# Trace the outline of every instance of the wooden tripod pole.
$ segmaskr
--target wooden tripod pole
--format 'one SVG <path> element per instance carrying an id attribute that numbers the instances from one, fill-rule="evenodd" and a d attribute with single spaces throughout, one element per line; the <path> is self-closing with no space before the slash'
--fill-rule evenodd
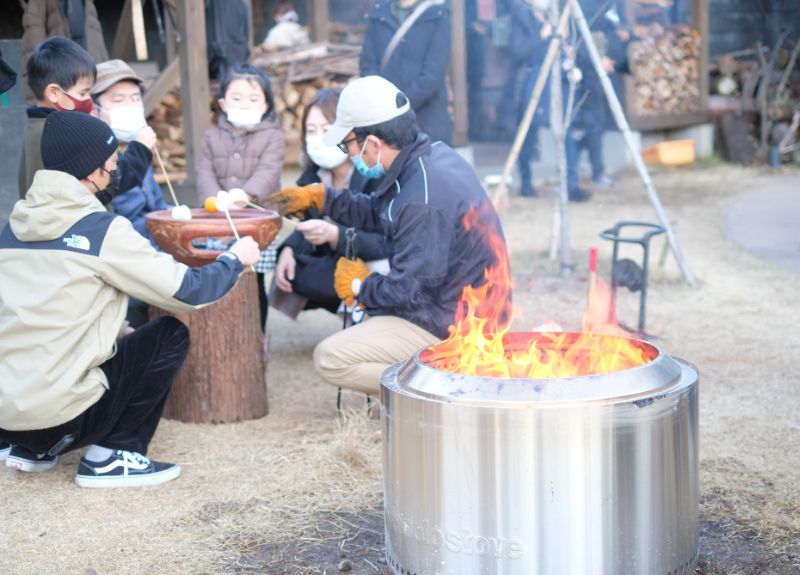
<path id="1" fill-rule="evenodd" d="M 602 65 L 600 56 L 591 35 L 590 29 L 578 0 L 569 0 L 574 12 L 574 18 L 600 80 L 610 108 L 614 116 L 617 126 L 622 133 L 634 160 L 637 170 L 645 185 L 651 202 L 666 233 L 672 251 L 686 281 L 690 285 L 694 285 L 694 279 L 686 263 L 673 231 L 634 139 L 618 99 L 608 76 Z"/>
<path id="2" fill-rule="evenodd" d="M 565 278 L 570 277 L 573 267 L 570 240 L 570 222 L 568 204 L 566 141 L 569 120 L 564 118 L 564 109 L 562 97 L 562 72 L 560 59 L 556 59 L 552 64 L 550 94 L 550 125 L 555 141 L 557 151 L 559 182 L 557 208 L 559 213 L 558 222 L 558 229 L 553 231 L 558 235 L 559 242 L 559 261 L 560 277 Z M 554 13 L 558 8 L 553 4 L 551 9 Z M 567 4 L 564 9 L 565 13 L 569 5 Z M 550 16 L 555 20 L 556 14 Z"/>
<path id="3" fill-rule="evenodd" d="M 567 4 L 561 14 L 557 28 L 550 40 L 549 46 L 542 64 L 530 99 L 520 124 L 503 170 L 501 180 L 493 195 L 493 203 L 499 211 L 506 203 L 508 194 L 507 185 L 522 146 L 529 130 L 532 120 L 553 65 L 559 51 L 561 39 L 566 36 L 571 5 Z"/>

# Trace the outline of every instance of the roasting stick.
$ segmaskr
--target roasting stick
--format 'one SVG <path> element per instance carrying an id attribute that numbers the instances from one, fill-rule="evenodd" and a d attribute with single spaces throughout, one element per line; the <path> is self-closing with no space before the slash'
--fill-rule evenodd
<path id="1" fill-rule="evenodd" d="M 153 145 L 153 149 L 163 174 L 166 180 L 167 185 L 173 200 L 175 206 L 177 207 L 180 205 L 171 183 L 169 176 L 166 170 L 162 159 L 159 152 L 157 145 Z"/>
<path id="2" fill-rule="evenodd" d="M 237 230 L 229 213 L 228 205 L 225 205 L 223 210 L 225 214 L 227 220 L 237 241 L 241 239 Z M 254 267 L 251 263 L 250 267 L 251 271 L 256 272 Z"/>

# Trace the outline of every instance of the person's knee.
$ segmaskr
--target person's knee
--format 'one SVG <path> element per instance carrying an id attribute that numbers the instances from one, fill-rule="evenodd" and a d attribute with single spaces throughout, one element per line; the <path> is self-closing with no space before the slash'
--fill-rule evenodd
<path id="1" fill-rule="evenodd" d="M 342 365 L 341 360 L 336 352 L 336 345 L 331 340 L 331 338 L 327 338 L 319 343 L 315 348 L 313 354 L 313 360 L 315 369 L 321 376 L 341 369 Z"/>
<path id="2" fill-rule="evenodd" d="M 188 353 L 190 345 L 190 333 L 186 325 L 175 317 L 167 316 L 161 316 L 151 321 L 152 326 L 158 334 L 159 339 L 162 343 L 164 351 L 169 354 L 182 363 Z"/>

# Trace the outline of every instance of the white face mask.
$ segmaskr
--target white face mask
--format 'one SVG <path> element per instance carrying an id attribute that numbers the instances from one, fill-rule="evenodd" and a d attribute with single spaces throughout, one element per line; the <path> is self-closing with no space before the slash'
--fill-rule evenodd
<path id="1" fill-rule="evenodd" d="M 106 110 L 110 120 L 110 126 L 117 139 L 124 142 L 129 142 L 135 139 L 136 135 L 146 126 L 146 122 L 143 106 L 125 106 Z"/>
<path id="2" fill-rule="evenodd" d="M 228 121 L 237 128 L 242 128 L 249 129 L 260 123 L 266 110 L 265 106 L 255 109 L 250 109 L 234 108 L 228 107 L 226 114 Z"/>
<path id="3" fill-rule="evenodd" d="M 331 169 L 340 165 L 347 159 L 347 155 L 336 146 L 326 146 L 322 140 L 322 136 L 307 136 L 305 141 L 306 145 L 306 151 L 310 159 L 318 166 L 325 169 Z"/>

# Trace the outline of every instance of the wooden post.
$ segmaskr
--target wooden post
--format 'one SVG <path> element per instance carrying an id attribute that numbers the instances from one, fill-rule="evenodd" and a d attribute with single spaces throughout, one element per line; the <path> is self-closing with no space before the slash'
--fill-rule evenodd
<path id="1" fill-rule="evenodd" d="M 132 0 L 125 0 L 115 34 L 110 57 L 116 59 L 128 60 L 134 42 L 132 23 L 132 12 L 131 8 Z"/>
<path id="2" fill-rule="evenodd" d="M 699 32 L 701 40 L 700 59 L 700 75 L 699 73 L 701 108 L 704 112 L 708 110 L 709 86 L 709 46 L 710 42 L 709 31 L 709 23 L 708 2 L 695 0 L 692 4 L 692 26 Z"/>
<path id="3" fill-rule="evenodd" d="M 168 11 L 173 9 L 165 3 L 163 9 L 163 19 L 165 28 L 166 44 L 166 64 L 168 65 L 179 58 L 175 34 L 175 28 L 173 27 L 172 20 L 168 12 Z M 174 9 L 171 14 L 175 14 Z"/>
<path id="4" fill-rule="evenodd" d="M 204 134 L 210 126 L 210 113 L 209 109 L 210 93 L 208 75 L 208 68 L 204 3 L 193 0 L 179 0 L 177 4 L 178 10 L 178 26 L 182 35 L 179 47 L 180 61 L 181 96 L 183 107 L 184 131 L 187 166 L 187 179 L 191 187 L 195 182 L 195 165 L 197 155 L 200 151 Z"/>
<path id="5" fill-rule="evenodd" d="M 143 103 L 146 116 L 150 114 L 153 110 L 162 100 L 166 93 L 175 86 L 179 78 L 180 66 L 180 59 L 173 59 L 163 70 L 156 81 L 145 93 L 143 97 Z"/>
<path id="6" fill-rule="evenodd" d="M 329 38 L 329 0 L 310 0 L 311 39 L 315 42 L 326 42 Z"/>
<path id="7" fill-rule="evenodd" d="M 145 34 L 142 0 L 132 0 L 131 12 L 132 14 L 132 26 L 134 39 L 136 59 L 142 61 L 148 59 L 148 52 Z"/>
<path id="8" fill-rule="evenodd" d="M 457 146 L 466 144 L 468 140 L 468 115 L 467 94 L 465 8 L 465 0 L 451 0 L 451 26 L 452 32 L 451 45 L 450 74 L 453 96 L 454 130 L 453 135 L 453 145 Z"/>

